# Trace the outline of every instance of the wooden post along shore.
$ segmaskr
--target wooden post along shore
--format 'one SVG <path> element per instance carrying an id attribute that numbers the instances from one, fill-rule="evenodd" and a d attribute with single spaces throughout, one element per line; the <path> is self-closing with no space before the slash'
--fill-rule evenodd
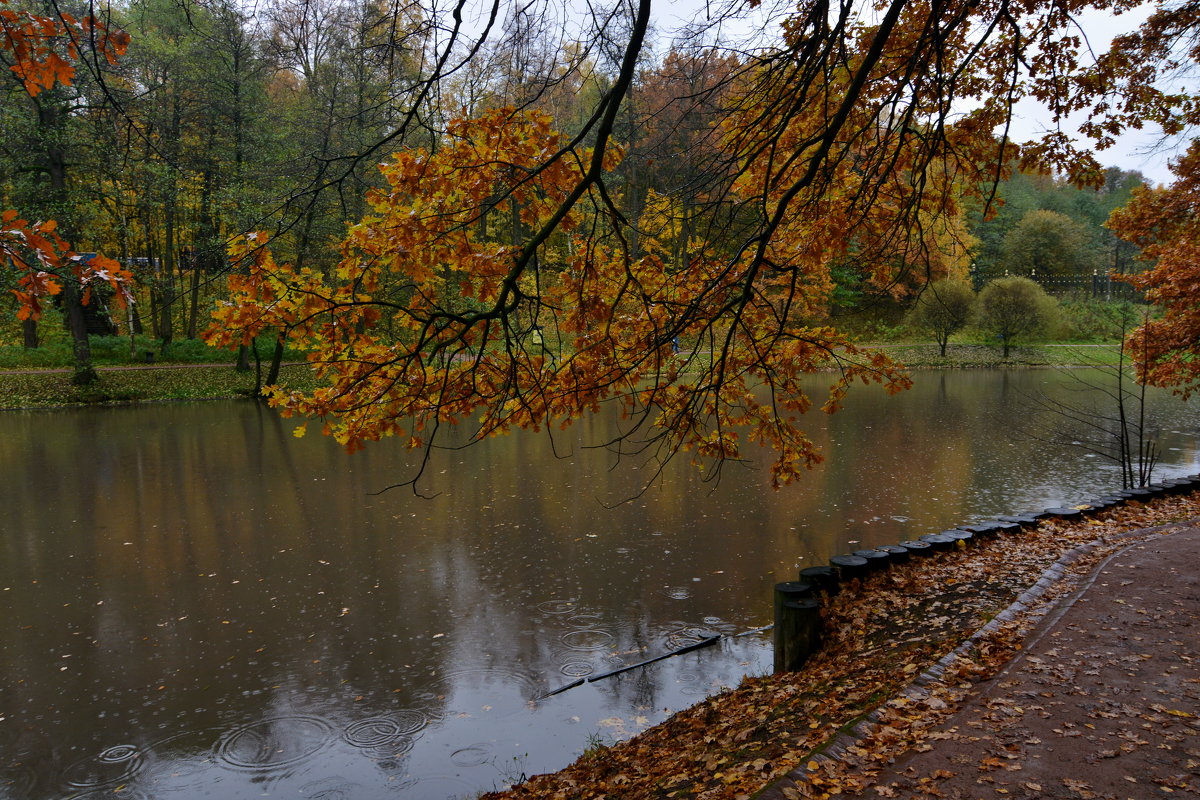
<path id="1" fill-rule="evenodd" d="M 820 644 L 821 620 L 819 603 L 813 596 L 813 588 L 811 584 L 797 581 L 776 583 L 774 594 L 774 616 L 775 622 L 773 631 L 774 657 L 774 672 L 798 671 Z"/>
<path id="2" fill-rule="evenodd" d="M 1074 521 L 1094 515 L 1127 502 L 1146 502 L 1158 496 L 1200 490 L 1200 474 L 1193 474 L 1142 487 L 1114 492 L 1077 505 L 1051 507 L 1037 513 L 1001 516 L 890 545 L 885 545 L 830 557 L 828 566 L 810 567 L 800 570 L 798 581 L 776 583 L 774 591 L 774 668 L 776 672 L 798 671 L 820 646 L 822 636 L 821 597 L 833 597 L 843 584 L 853 586 L 875 572 L 912 559 L 933 557 L 941 553 L 976 546 L 986 539 L 1033 530 L 1044 520 Z"/>

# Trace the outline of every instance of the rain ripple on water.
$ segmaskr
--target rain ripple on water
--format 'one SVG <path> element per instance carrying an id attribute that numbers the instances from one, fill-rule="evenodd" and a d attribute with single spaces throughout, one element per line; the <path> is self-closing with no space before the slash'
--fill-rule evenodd
<path id="1" fill-rule="evenodd" d="M 672 650 L 676 650 L 697 644 L 713 635 L 710 630 L 696 626 L 684 625 L 668 631 L 665 635 L 664 640 L 667 647 Z"/>
<path id="2" fill-rule="evenodd" d="M 393 758 L 411 750 L 414 744 L 414 736 L 428 725 L 428 719 L 422 712 L 405 710 L 386 715 L 362 719 L 347 726 L 343 732 L 343 737 L 347 743 L 378 759 Z"/>
<path id="3" fill-rule="evenodd" d="M 224 764 L 243 769 L 272 769 L 298 764 L 316 753 L 333 741 L 335 735 L 332 725 L 318 717 L 296 715 L 262 720 L 236 728 L 225 736 L 218 745 L 218 756 Z"/>
<path id="4" fill-rule="evenodd" d="M 577 605 L 574 601 L 558 599 L 553 599 L 539 603 L 536 607 L 542 612 L 546 614 L 565 614 L 576 610 Z"/>
<path id="5" fill-rule="evenodd" d="M 585 651 L 596 651 L 606 649 L 614 643 L 615 639 L 613 634 L 601 629 L 576 629 L 563 634 L 559 638 L 560 642 L 570 650 Z"/>
<path id="6" fill-rule="evenodd" d="M 144 766 L 145 761 L 142 753 L 135 745 L 122 744 L 107 748 L 98 754 L 78 761 L 66 768 L 63 778 L 71 788 L 86 789 L 104 787 L 112 784 L 126 782 L 135 776 Z"/>

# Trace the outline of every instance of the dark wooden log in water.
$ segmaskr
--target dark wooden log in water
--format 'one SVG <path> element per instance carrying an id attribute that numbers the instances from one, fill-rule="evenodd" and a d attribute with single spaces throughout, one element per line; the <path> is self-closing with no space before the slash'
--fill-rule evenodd
<path id="1" fill-rule="evenodd" d="M 694 651 L 715 644 L 721 640 L 722 636 L 718 634 L 708 634 L 696 642 L 637 663 L 620 667 L 609 671 L 579 679 L 541 695 L 537 699 L 542 700 L 562 693 L 586 683 L 590 683 L 625 673 L 679 655 Z M 750 631 L 753 633 L 761 631 Z"/>
<path id="2" fill-rule="evenodd" d="M 676 656 L 707 647 L 718 642 L 722 637 L 718 634 L 711 634 L 705 636 L 696 642 L 637 663 L 617 668 L 600 674 L 588 676 L 585 682 L 592 683 L 607 678 L 615 676 Z"/>
<path id="3" fill-rule="evenodd" d="M 559 687 L 542 695 L 537 698 L 539 700 L 543 700 L 547 698 L 552 697 L 577 687 L 585 683 L 585 679 L 580 677 L 579 679 Z"/>

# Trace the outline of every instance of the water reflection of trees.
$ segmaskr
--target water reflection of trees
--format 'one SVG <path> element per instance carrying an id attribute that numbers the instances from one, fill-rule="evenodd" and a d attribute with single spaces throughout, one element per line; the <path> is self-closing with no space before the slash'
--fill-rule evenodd
<path id="1" fill-rule="evenodd" d="M 1012 436 L 1013 392 L 1052 377 L 1052 373 L 917 373 L 915 389 L 897 399 L 866 391 L 851 393 L 846 410 L 811 430 L 832 458 L 797 488 L 766 494 L 759 473 L 731 471 L 711 495 L 679 460 L 671 464 L 663 486 L 622 505 L 640 479 L 611 465 L 602 451 L 563 461 L 542 437 L 514 436 L 445 457 L 431 472 L 440 497 L 423 501 L 401 491 L 370 495 L 403 471 L 404 452 L 380 446 L 348 457 L 321 437 L 294 440 L 287 424 L 255 404 L 178 406 L 5 416 L 0 451 L 7 468 L 0 494 L 6 517 L 0 548 L 0 619 L 0 674 L 9 720 L 0 730 L 0 750 L 47 774 L 94 750 L 98 742 L 159 741 L 187 729 L 227 731 L 284 713 L 310 713 L 346 726 L 412 709 L 447 724 L 454 694 L 445 677 L 490 671 L 501 680 L 478 690 L 509 696 L 522 707 L 589 667 L 594 673 L 666 652 L 673 632 L 692 627 L 734 631 L 766 622 L 770 584 L 790 578 L 795 564 L 821 562 L 852 538 L 868 545 L 895 541 L 986 513 L 1017 511 L 1020 500 L 1095 479 L 1089 467 L 1056 457 L 1033 458 Z M 552 699 L 560 705 L 635 716 L 637 708 L 660 709 L 699 686 L 680 679 L 684 664 L 673 659 Z M 1171 455 L 1194 464 L 1196 439 L 1187 435 Z M 1172 430 L 1195 431 L 1195 410 L 1178 417 Z M 718 654 L 689 656 L 688 664 L 724 665 Z M 557 434 L 560 452 L 573 447 L 569 431 Z"/>

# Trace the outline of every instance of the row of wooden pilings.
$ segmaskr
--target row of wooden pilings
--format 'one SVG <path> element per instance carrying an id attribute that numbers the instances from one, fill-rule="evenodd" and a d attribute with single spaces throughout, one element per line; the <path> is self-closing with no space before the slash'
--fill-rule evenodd
<path id="1" fill-rule="evenodd" d="M 800 570 L 798 580 L 776 583 L 774 594 L 774 668 L 776 672 L 799 670 L 820 645 L 822 636 L 821 599 L 836 595 L 842 583 L 862 578 L 889 565 L 930 556 L 984 539 L 1035 527 L 1044 519 L 1073 519 L 1093 515 L 1130 501 L 1143 502 L 1163 495 L 1189 492 L 1200 488 L 1200 473 L 1105 495 L 1076 506 L 1051 508 L 1038 513 L 1014 516 L 1001 516 L 985 522 L 962 525 L 953 529 L 925 535 L 915 539 L 832 557 L 827 566 L 810 567 Z"/>

